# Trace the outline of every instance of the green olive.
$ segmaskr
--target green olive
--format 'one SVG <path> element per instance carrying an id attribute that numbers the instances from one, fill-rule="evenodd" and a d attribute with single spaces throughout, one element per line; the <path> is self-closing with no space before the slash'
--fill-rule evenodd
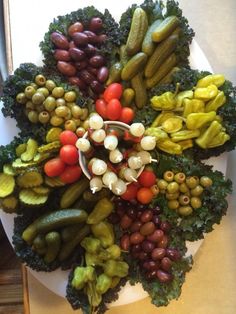
<path id="1" fill-rule="evenodd" d="M 204 190 L 202 186 L 201 185 L 197 185 L 195 188 L 190 190 L 191 195 L 194 196 L 200 196 L 203 192 Z"/>
<path id="2" fill-rule="evenodd" d="M 171 171 L 165 171 L 163 175 L 163 178 L 168 182 L 169 182 L 173 181 L 174 177 L 174 173 Z"/>
<path id="3" fill-rule="evenodd" d="M 66 106 L 59 106 L 61 107 L 57 107 L 55 110 L 56 115 L 59 117 L 64 117 L 62 118 L 66 117 L 69 111 L 69 108 Z"/>
<path id="4" fill-rule="evenodd" d="M 200 198 L 198 197 L 191 197 L 190 201 L 191 205 L 194 209 L 197 209 L 201 207 L 202 206 L 202 202 Z"/>
<path id="5" fill-rule="evenodd" d="M 44 104 L 44 106 L 46 110 L 50 112 L 54 110 L 56 107 L 56 99 L 54 97 L 50 96 L 49 96 L 45 99 Z"/>
<path id="6" fill-rule="evenodd" d="M 212 185 L 213 183 L 212 179 L 206 176 L 202 176 L 200 179 L 200 184 L 204 187 L 208 187 Z"/>
<path id="7" fill-rule="evenodd" d="M 69 108 L 67 109 L 69 110 L 67 115 L 65 116 L 65 120 L 71 120 L 72 116 L 72 114 Z M 73 118 L 72 120 L 74 120 Z"/>
<path id="8" fill-rule="evenodd" d="M 89 119 L 87 119 L 83 121 L 82 126 L 85 130 L 88 130 L 89 128 Z"/>
<path id="9" fill-rule="evenodd" d="M 45 99 L 45 97 L 42 93 L 36 92 L 32 97 L 32 101 L 35 105 L 39 105 L 43 103 Z"/>
<path id="10" fill-rule="evenodd" d="M 179 193 L 177 192 L 173 193 L 166 193 L 166 195 L 165 195 L 167 200 L 177 200 L 179 197 Z"/>
<path id="11" fill-rule="evenodd" d="M 50 115 L 47 111 L 43 111 L 39 113 L 39 117 L 38 117 L 40 122 L 43 124 L 48 123 L 50 119 Z"/>
<path id="12" fill-rule="evenodd" d="M 56 126 L 60 126 L 64 121 L 64 119 L 60 117 L 56 116 L 52 116 L 50 120 L 51 125 Z"/>
<path id="13" fill-rule="evenodd" d="M 89 112 L 87 108 L 83 108 L 82 111 L 82 113 L 80 117 L 81 120 L 86 120 L 88 117 Z"/>
<path id="14" fill-rule="evenodd" d="M 43 104 L 39 105 L 36 106 L 36 111 L 40 113 L 41 112 L 45 110 L 45 108 Z"/>
<path id="15" fill-rule="evenodd" d="M 64 125 L 65 129 L 68 130 L 75 132 L 76 130 L 76 123 L 72 120 L 67 120 Z"/>
<path id="16" fill-rule="evenodd" d="M 28 100 L 25 106 L 26 106 L 27 110 L 28 109 L 34 110 L 35 109 L 35 105 L 31 102 L 33 101 Z"/>
<path id="17" fill-rule="evenodd" d="M 32 110 L 30 112 L 29 110 L 28 117 L 29 121 L 33 123 L 37 123 L 38 121 L 38 113 L 36 111 Z"/>
<path id="18" fill-rule="evenodd" d="M 50 91 L 52 91 L 56 86 L 55 82 L 51 80 L 46 80 L 45 87 Z"/>
<path id="19" fill-rule="evenodd" d="M 189 189 L 186 183 L 184 182 L 185 183 L 181 183 L 179 186 L 179 188 L 180 192 L 185 193 L 186 193 L 190 190 Z"/>
<path id="20" fill-rule="evenodd" d="M 176 182 L 170 182 L 167 186 L 167 192 L 170 193 L 175 193 L 179 191 L 179 184 Z"/>
<path id="21" fill-rule="evenodd" d="M 43 94 L 45 98 L 49 96 L 49 92 L 47 88 L 45 87 L 40 87 L 42 88 L 38 88 L 37 92 L 39 92 Z"/>
<path id="22" fill-rule="evenodd" d="M 72 118 L 72 119 L 75 123 L 77 127 L 80 126 L 81 122 L 81 120 L 79 119 Z"/>
<path id="23" fill-rule="evenodd" d="M 76 105 L 76 103 L 74 102 L 66 102 L 67 107 L 71 109 L 72 107 Z"/>
<path id="24" fill-rule="evenodd" d="M 183 205 L 188 205 L 190 202 L 190 200 L 189 196 L 188 196 L 184 194 L 183 194 L 179 196 L 179 200 L 178 198 L 180 204 Z"/>
<path id="25" fill-rule="evenodd" d="M 166 180 L 162 179 L 161 179 L 159 180 L 158 180 L 157 184 L 160 189 L 162 190 L 166 190 L 167 186 L 168 186 L 168 182 Z"/>
<path id="26" fill-rule="evenodd" d="M 52 91 L 52 96 L 56 98 L 60 98 L 63 97 L 64 93 L 64 88 L 62 87 L 55 87 Z"/>
<path id="27" fill-rule="evenodd" d="M 179 208 L 179 202 L 176 200 L 169 200 L 167 204 L 169 209 L 175 210 Z"/>
<path id="28" fill-rule="evenodd" d="M 177 183 L 181 183 L 180 184 L 184 182 L 186 178 L 185 174 L 181 172 L 177 173 L 174 175 L 174 179 Z"/>
<path id="29" fill-rule="evenodd" d="M 56 105 L 57 107 L 62 106 L 67 106 L 66 102 L 64 98 L 57 98 L 56 101 Z"/>
<path id="30" fill-rule="evenodd" d="M 76 99 L 76 92 L 74 91 L 69 91 L 64 94 L 64 98 L 66 102 L 74 102 Z"/>
<path id="31" fill-rule="evenodd" d="M 191 206 L 180 206 L 178 209 L 178 213 L 183 216 L 188 216 L 192 214 L 193 210 Z"/>
<path id="32" fill-rule="evenodd" d="M 44 86 L 46 82 L 46 79 L 44 75 L 40 74 L 36 76 L 35 79 L 35 83 L 39 86 Z"/>
<path id="33" fill-rule="evenodd" d="M 36 83 L 32 82 L 31 84 L 30 82 L 30 86 L 32 86 L 36 91 L 38 89 L 38 85 Z"/>
<path id="34" fill-rule="evenodd" d="M 199 182 L 198 183 L 198 178 L 195 176 L 191 176 L 186 178 L 186 182 L 187 186 L 191 189 L 195 188 L 198 184 Z"/>
<path id="35" fill-rule="evenodd" d="M 71 107 L 71 111 L 74 118 L 80 118 L 80 116 L 81 116 L 83 112 L 81 108 L 77 105 L 75 105 Z"/>
<path id="36" fill-rule="evenodd" d="M 18 93 L 16 97 L 16 101 L 21 104 L 26 104 L 26 103 L 28 100 L 25 94 L 26 93 L 21 92 L 23 93 Z"/>
<path id="37" fill-rule="evenodd" d="M 83 127 L 79 127 L 76 129 L 76 133 L 78 137 L 82 137 L 85 133 L 86 132 L 84 128 Z"/>
<path id="38" fill-rule="evenodd" d="M 35 94 L 36 90 L 33 86 L 27 86 L 24 91 L 25 95 L 28 99 L 31 99 L 34 94 Z"/>

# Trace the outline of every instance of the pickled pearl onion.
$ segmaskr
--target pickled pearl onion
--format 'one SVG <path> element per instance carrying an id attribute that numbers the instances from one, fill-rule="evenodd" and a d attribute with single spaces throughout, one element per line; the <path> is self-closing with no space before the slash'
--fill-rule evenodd
<path id="1" fill-rule="evenodd" d="M 114 149 L 116 150 L 110 151 L 109 156 L 109 160 L 113 163 L 118 163 L 122 161 L 123 159 L 123 155 L 118 149 Z"/>
<path id="2" fill-rule="evenodd" d="M 143 150 L 148 150 L 146 151 L 153 150 L 155 148 L 156 144 L 156 138 L 153 136 L 144 136 L 141 140 L 140 144 Z"/>
<path id="3" fill-rule="evenodd" d="M 93 140 L 98 143 L 99 143 L 103 142 L 106 136 L 106 132 L 102 129 L 98 129 L 98 130 L 93 131 L 91 135 L 92 140 Z"/>
<path id="4" fill-rule="evenodd" d="M 131 156 L 130 158 L 129 156 L 128 163 L 129 167 L 132 169 L 138 169 L 142 167 L 143 165 L 141 158 L 136 156 Z"/>
<path id="5" fill-rule="evenodd" d="M 142 136 L 144 134 L 145 130 L 145 128 L 143 124 L 141 123 L 135 123 L 131 124 L 130 128 L 130 132 L 133 136 L 138 137 Z"/>
<path id="6" fill-rule="evenodd" d="M 129 182 L 137 182 L 137 173 L 134 169 L 126 168 L 124 171 L 124 178 Z"/>
<path id="7" fill-rule="evenodd" d="M 121 195 L 125 193 L 127 189 L 127 187 L 124 181 L 120 179 L 118 179 L 112 186 L 112 192 L 116 195 Z"/>
<path id="8" fill-rule="evenodd" d="M 152 162 L 158 162 L 158 160 L 152 158 L 151 154 L 149 152 L 145 151 L 141 151 L 137 153 L 137 156 L 140 157 L 144 165 L 148 164 Z"/>
<path id="9" fill-rule="evenodd" d="M 111 151 L 116 149 L 118 144 L 118 140 L 116 136 L 112 135 L 108 135 L 104 140 L 104 147 L 109 150 L 111 150 Z"/>
<path id="10" fill-rule="evenodd" d="M 104 123 L 102 117 L 97 114 L 92 115 L 89 119 L 89 126 L 93 129 L 97 130 L 102 128 Z"/>
<path id="11" fill-rule="evenodd" d="M 113 172 L 112 171 L 108 171 L 103 175 L 102 179 L 102 183 L 103 181 L 104 185 L 108 186 L 111 191 L 112 187 L 112 186 L 118 179 L 117 175 Z"/>
<path id="12" fill-rule="evenodd" d="M 87 152 L 90 148 L 91 147 L 90 143 L 87 139 L 83 138 L 79 138 L 76 143 L 76 147 L 82 152 Z"/>
<path id="13" fill-rule="evenodd" d="M 92 167 L 92 173 L 96 175 L 102 175 L 106 172 L 107 168 L 107 165 L 103 160 L 97 159 L 93 162 Z"/>
<path id="14" fill-rule="evenodd" d="M 94 193 L 95 193 L 101 190 L 103 186 L 103 184 L 101 178 L 97 177 L 95 177 L 91 179 L 90 182 L 90 188 L 93 194 Z"/>

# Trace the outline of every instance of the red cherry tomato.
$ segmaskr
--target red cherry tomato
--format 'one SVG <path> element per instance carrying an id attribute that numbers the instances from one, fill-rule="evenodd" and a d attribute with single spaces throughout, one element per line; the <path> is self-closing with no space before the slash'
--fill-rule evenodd
<path id="1" fill-rule="evenodd" d="M 141 186 L 146 187 L 151 187 L 156 184 L 156 178 L 157 180 L 156 176 L 153 172 L 148 170 L 144 170 L 141 174 L 138 179 L 138 183 L 139 182 Z"/>
<path id="2" fill-rule="evenodd" d="M 121 195 L 121 198 L 128 201 L 135 199 L 137 194 L 138 188 L 137 184 L 133 183 L 132 183 L 128 185 L 127 184 L 127 188 L 126 192 Z"/>
<path id="3" fill-rule="evenodd" d="M 149 204 L 152 200 L 154 196 L 154 195 L 151 190 L 150 188 L 143 187 L 139 189 L 137 193 L 137 200 L 142 204 Z"/>
<path id="4" fill-rule="evenodd" d="M 60 176 L 60 180 L 61 178 L 62 182 L 67 183 L 67 184 L 72 183 L 76 181 L 80 178 L 82 173 L 81 168 L 77 165 L 73 165 L 71 166 L 66 166 L 65 169 Z"/>
<path id="5" fill-rule="evenodd" d="M 110 100 L 107 106 L 107 115 L 108 119 L 113 120 L 119 120 L 119 119 L 121 115 L 122 107 L 120 101 L 117 99 L 114 99 Z"/>
<path id="6" fill-rule="evenodd" d="M 61 175 L 65 168 L 65 163 L 58 157 L 56 158 L 54 158 L 46 162 L 44 166 L 44 171 L 48 177 L 55 177 Z"/>
<path id="7" fill-rule="evenodd" d="M 121 113 L 121 115 L 119 119 L 121 121 L 128 124 L 134 119 L 134 116 L 135 114 L 133 109 L 129 107 L 123 107 Z"/>
<path id="8" fill-rule="evenodd" d="M 64 145 L 60 150 L 60 157 L 62 161 L 69 165 L 75 165 L 78 161 L 78 152 L 77 148 L 73 145 Z"/>
<path id="9" fill-rule="evenodd" d="M 95 104 L 95 108 L 97 112 L 102 118 L 106 119 L 107 117 L 107 104 L 104 99 L 97 99 Z"/>
<path id="10" fill-rule="evenodd" d="M 76 134 L 73 132 L 69 130 L 64 130 L 66 131 L 62 131 L 59 136 L 60 141 L 62 145 L 71 144 L 71 145 L 75 145 L 76 142 L 78 138 Z"/>
<path id="11" fill-rule="evenodd" d="M 109 85 L 104 92 L 103 96 L 106 102 L 108 102 L 113 99 L 120 99 L 121 95 L 122 97 L 123 88 L 121 84 L 117 83 L 113 83 Z"/>

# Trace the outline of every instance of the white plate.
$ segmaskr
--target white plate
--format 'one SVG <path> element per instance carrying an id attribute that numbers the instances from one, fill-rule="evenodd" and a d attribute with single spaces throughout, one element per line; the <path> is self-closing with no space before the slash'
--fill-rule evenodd
<path id="1" fill-rule="evenodd" d="M 27 49 L 30 53 L 30 58 L 25 58 L 24 51 L 18 52 L 19 50 L 13 48 L 21 48 L 22 46 L 20 40 L 23 39 L 19 35 L 20 32 L 16 30 L 16 24 L 12 23 L 13 57 L 13 61 L 16 67 L 23 62 L 34 62 L 37 64 L 41 64 L 41 59 L 40 52 L 38 48 L 38 43 L 42 38 L 43 33 L 39 25 L 39 17 L 45 16 L 43 24 L 46 32 L 49 23 L 51 22 L 54 17 L 60 14 L 63 15 L 73 10 L 77 10 L 77 5 L 75 5 L 75 1 L 59 1 L 61 5 L 56 5 L 53 10 L 53 16 L 50 15 L 51 10 L 46 10 L 47 15 L 45 15 L 44 5 L 40 4 L 37 9 L 42 10 L 42 15 L 37 10 L 37 16 L 27 16 L 33 21 L 24 24 L 31 25 L 32 32 L 28 32 L 26 41 L 31 43 L 31 49 Z M 62 271 L 59 269 L 50 273 L 38 272 L 29 269 L 34 276 L 44 285 L 50 290 L 62 297 L 65 297 L 68 274 L 68 271 Z M 141 283 L 134 286 L 127 284 L 121 291 L 118 300 L 110 305 L 115 306 L 131 303 L 147 297 L 147 293 L 142 288 Z M 190 61 L 191 67 L 195 69 L 213 71 L 206 57 L 196 42 L 194 40 L 191 46 L 191 52 Z M 95 1 L 81 1 L 84 6 L 94 4 L 101 12 L 106 6 L 113 14 L 118 21 L 120 15 L 133 1 L 120 2 L 116 5 L 111 1 Z M 7 144 L 17 133 L 17 129 L 15 126 L 15 122 L 10 119 L 5 119 L 0 113 L 0 144 Z M 0 210 L 0 217 L 10 243 L 12 241 L 13 223 L 14 215 L 5 214 Z M 224 173 L 226 172 L 227 158 L 227 154 L 224 154 L 219 157 L 210 159 L 206 162 L 215 166 L 213 167 Z M 22 1 L 25 7 L 27 3 L 31 6 L 32 2 L 28 0 L 21 1 L 13 1 L 15 6 L 9 9 L 12 13 L 11 17 L 11 21 L 14 21 L 14 14 L 18 14 L 17 5 L 21 5 L 20 11 L 22 8 Z M 199 248 L 202 242 L 202 240 L 191 243 L 187 243 L 188 249 L 188 255 L 190 254 L 194 255 Z M 19 23 L 17 23 L 17 27 L 19 27 Z M 39 2 L 38 0 L 34 2 Z M 143 1 L 135 1 L 139 2 Z"/>

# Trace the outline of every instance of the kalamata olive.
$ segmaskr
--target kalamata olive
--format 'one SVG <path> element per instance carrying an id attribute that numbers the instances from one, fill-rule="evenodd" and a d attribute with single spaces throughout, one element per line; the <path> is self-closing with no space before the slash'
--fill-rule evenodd
<path id="1" fill-rule="evenodd" d="M 147 236 L 147 240 L 151 241 L 155 243 L 156 243 L 162 240 L 163 236 L 164 236 L 164 232 L 162 230 L 158 229 L 155 229 L 153 233 Z"/>
<path id="2" fill-rule="evenodd" d="M 80 49 L 76 48 L 70 48 L 69 51 L 71 58 L 76 61 L 83 61 L 81 60 L 85 59 L 86 56 L 84 51 Z"/>
<path id="3" fill-rule="evenodd" d="M 148 253 L 153 252 L 151 251 L 155 248 L 155 244 L 153 242 L 146 240 L 145 239 L 142 243 L 142 248 L 144 252 Z"/>
<path id="4" fill-rule="evenodd" d="M 76 46 L 74 42 L 75 41 L 70 41 L 69 44 L 69 48 L 76 48 Z"/>
<path id="5" fill-rule="evenodd" d="M 142 227 L 140 229 L 140 233 L 145 236 L 150 235 L 155 231 L 155 224 L 152 222 L 150 221 L 142 225 Z"/>
<path id="6" fill-rule="evenodd" d="M 120 222 L 120 218 L 118 214 L 114 212 L 110 214 L 108 218 L 109 222 L 113 224 L 116 224 Z"/>
<path id="7" fill-rule="evenodd" d="M 95 76 L 97 76 L 98 70 L 99 69 L 91 66 L 88 66 L 87 69 L 88 72 Z"/>
<path id="8" fill-rule="evenodd" d="M 156 270 L 151 271 L 147 272 L 145 276 L 147 280 L 151 280 L 155 278 L 156 278 Z"/>
<path id="9" fill-rule="evenodd" d="M 140 244 L 134 244 L 133 246 L 132 244 L 131 251 L 132 252 L 140 252 L 141 250 L 142 249 Z"/>
<path id="10" fill-rule="evenodd" d="M 141 210 L 138 210 L 137 213 L 137 218 L 140 218 L 143 213 Z"/>
<path id="11" fill-rule="evenodd" d="M 137 210 L 143 211 L 148 207 L 146 205 L 139 203 L 137 206 Z"/>
<path id="12" fill-rule="evenodd" d="M 139 251 L 138 258 L 139 260 L 143 261 L 148 259 L 149 258 L 149 254 L 147 252 L 141 251 L 140 253 Z"/>
<path id="13" fill-rule="evenodd" d="M 125 213 L 125 208 L 123 207 L 118 207 L 116 210 L 116 212 L 119 216 L 121 219 L 122 217 Z M 124 206 L 123 204 L 122 206 Z"/>
<path id="14" fill-rule="evenodd" d="M 166 233 L 168 233 L 171 229 L 171 224 L 167 221 L 162 221 L 160 224 L 160 229 L 164 231 Z"/>
<path id="15" fill-rule="evenodd" d="M 154 215 L 152 219 L 152 220 L 156 226 L 159 226 L 161 222 L 161 220 L 159 216 L 158 215 Z"/>
<path id="16" fill-rule="evenodd" d="M 75 66 L 77 69 L 78 70 L 80 71 L 86 68 L 87 68 L 87 60 L 86 59 L 79 62 L 77 62 L 76 61 Z"/>
<path id="17" fill-rule="evenodd" d="M 105 64 L 105 60 L 103 56 L 99 55 L 95 55 L 89 59 L 89 64 L 92 66 L 96 68 L 100 68 L 101 67 Z"/>
<path id="18" fill-rule="evenodd" d="M 84 49 L 84 51 L 88 57 L 90 57 L 94 55 L 97 51 L 97 49 L 94 45 L 90 44 L 88 44 Z"/>
<path id="19" fill-rule="evenodd" d="M 73 33 L 72 37 L 74 42 L 76 46 L 81 47 L 83 47 L 87 45 L 89 40 L 87 35 L 83 32 L 76 32 L 74 33 Z"/>
<path id="20" fill-rule="evenodd" d="M 57 49 L 56 49 L 54 53 L 54 58 L 59 61 L 70 61 L 71 59 L 70 55 L 68 51 L 69 50 Z"/>
<path id="21" fill-rule="evenodd" d="M 136 244 L 140 243 L 144 240 L 144 236 L 139 233 L 141 232 L 135 232 L 131 234 L 130 237 L 130 243 L 132 244 Z"/>
<path id="22" fill-rule="evenodd" d="M 151 221 L 153 217 L 153 214 L 151 210 L 150 209 L 146 209 L 148 210 L 145 210 L 142 214 L 140 218 L 140 220 L 144 223 Z"/>
<path id="23" fill-rule="evenodd" d="M 142 222 L 138 220 L 135 220 L 131 225 L 130 227 L 130 231 L 133 232 L 139 231 L 142 225 Z"/>
<path id="24" fill-rule="evenodd" d="M 154 207 L 152 210 L 154 215 L 158 215 L 162 213 L 162 209 L 158 206 Z"/>
<path id="25" fill-rule="evenodd" d="M 120 224 L 121 228 L 124 229 L 125 229 L 129 228 L 133 221 L 129 216 L 125 214 L 121 219 Z"/>
<path id="26" fill-rule="evenodd" d="M 64 49 L 68 49 L 69 47 L 69 43 L 66 37 L 63 35 L 57 32 L 53 32 L 50 36 L 51 40 L 56 46 L 57 48 Z"/>
<path id="27" fill-rule="evenodd" d="M 127 251 L 129 251 L 130 245 L 130 238 L 128 234 L 124 234 L 121 238 L 120 241 L 120 245 L 122 250 Z"/>
<path id="28" fill-rule="evenodd" d="M 128 208 L 127 211 L 127 215 L 133 220 L 136 218 L 137 214 L 136 210 L 135 209 L 131 207 L 132 208 Z"/>
<path id="29" fill-rule="evenodd" d="M 82 23 L 78 22 L 75 22 L 75 23 L 69 26 L 68 30 L 68 34 L 72 37 L 73 34 L 77 32 L 83 32 L 84 27 Z"/>
<path id="30" fill-rule="evenodd" d="M 154 261 L 163 259 L 165 257 L 166 251 L 164 248 L 154 248 L 152 252 L 151 251 L 151 256 Z"/>
<path id="31" fill-rule="evenodd" d="M 166 251 L 166 256 L 170 258 L 171 260 L 176 261 L 180 260 L 181 258 L 181 254 L 177 249 L 167 248 Z"/>
<path id="32" fill-rule="evenodd" d="M 167 248 L 168 244 L 168 240 L 169 241 L 167 236 L 165 234 L 160 241 L 158 243 L 158 247 L 161 248 Z"/>
<path id="33" fill-rule="evenodd" d="M 162 261 L 161 259 L 161 265 L 160 265 L 163 270 L 168 271 L 171 269 L 172 265 L 172 260 L 171 262 L 170 258 L 166 257 L 163 257 Z"/>
<path id="34" fill-rule="evenodd" d="M 89 30 L 96 33 L 97 32 L 99 32 L 103 27 L 103 22 L 101 18 L 97 17 L 93 17 L 90 22 L 89 25 Z"/>
<path id="35" fill-rule="evenodd" d="M 161 270 L 157 270 L 156 275 L 160 282 L 163 283 L 167 283 L 171 281 L 172 281 L 173 277 L 172 275 L 166 272 Z"/>
<path id="36" fill-rule="evenodd" d="M 96 80 L 95 80 L 91 82 L 90 86 L 92 90 L 95 94 L 101 94 L 104 90 L 104 86 Z"/>
<path id="37" fill-rule="evenodd" d="M 109 71 L 107 67 L 103 67 L 99 68 L 97 76 L 98 80 L 102 83 L 103 83 L 107 80 L 109 73 Z"/>
<path id="38" fill-rule="evenodd" d="M 57 68 L 63 75 L 68 76 L 75 76 L 76 72 L 76 68 L 71 64 L 67 62 L 62 61 L 58 61 L 57 64 Z"/>
<path id="39" fill-rule="evenodd" d="M 107 35 L 105 34 L 100 34 L 102 35 L 98 35 L 96 39 L 96 43 L 99 45 L 103 44 L 107 39 Z"/>
<path id="40" fill-rule="evenodd" d="M 92 44 L 96 44 L 98 40 L 98 37 L 94 32 L 90 31 L 84 31 L 83 33 L 87 36 L 88 40 L 88 43 Z"/>
<path id="41" fill-rule="evenodd" d="M 133 252 L 131 253 L 133 258 L 135 259 L 139 259 L 140 252 Z"/>
<path id="42" fill-rule="evenodd" d="M 83 70 L 79 72 L 79 76 L 86 84 L 90 85 L 92 81 L 96 80 L 95 79 L 93 75 L 86 70 Z"/>
<path id="43" fill-rule="evenodd" d="M 150 260 L 146 260 L 148 261 L 143 262 L 142 267 L 146 270 L 152 271 L 153 270 L 157 270 L 158 268 L 158 267 L 155 262 L 156 261 Z"/>
<path id="44" fill-rule="evenodd" d="M 72 85 L 76 85 L 78 86 L 80 90 L 84 90 L 88 87 L 87 86 L 84 82 L 85 81 L 83 81 L 78 77 L 71 77 L 70 76 L 69 81 Z"/>

